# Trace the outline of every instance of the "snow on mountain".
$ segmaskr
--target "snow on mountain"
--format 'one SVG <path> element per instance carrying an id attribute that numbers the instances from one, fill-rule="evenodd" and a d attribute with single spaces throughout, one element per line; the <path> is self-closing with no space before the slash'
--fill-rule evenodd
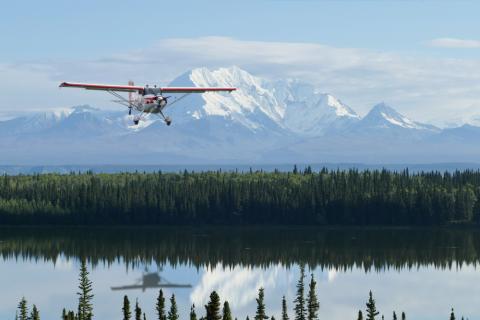
<path id="1" fill-rule="evenodd" d="M 384 129 L 404 130 L 406 129 L 423 131 L 427 131 L 438 132 L 439 129 L 431 125 L 416 122 L 397 112 L 396 110 L 384 103 L 381 103 L 374 106 L 368 114 L 360 121 L 359 126 L 362 129 L 375 129 L 373 130 Z"/>
<path id="2" fill-rule="evenodd" d="M 256 77 L 237 67 L 230 67 L 211 71 L 205 68 L 194 69 L 175 79 L 170 86 L 210 86 L 235 87 L 239 89 L 229 94 L 207 93 L 201 95 L 189 96 L 169 109 L 175 121 L 186 122 L 203 119 L 210 117 L 221 117 L 226 120 L 240 124 L 254 132 L 265 130 L 282 130 L 309 136 L 321 134 L 332 128 L 340 128 L 348 124 L 359 120 L 359 116 L 350 108 L 331 95 L 319 93 L 313 86 L 299 81 L 292 80 L 270 81 Z"/>
<path id="3" fill-rule="evenodd" d="M 0 121 L 0 149 L 10 151 L 0 154 L 0 163 L 134 163 L 138 164 L 179 163 L 228 163 L 353 161 L 358 162 L 399 161 L 403 159 L 427 161 L 445 156 L 450 160 L 480 159 L 480 151 L 476 153 L 473 147 L 480 137 L 480 128 L 468 126 L 455 129 L 441 130 L 433 126 L 417 122 L 403 115 L 384 103 L 378 104 L 363 118 L 347 105 L 330 94 L 321 93 L 310 84 L 296 80 L 281 80 L 271 81 L 254 76 L 237 67 L 212 70 L 204 68 L 193 69 L 172 81 L 169 86 L 219 86 L 238 87 L 237 91 L 230 93 L 214 93 L 192 94 L 180 100 L 180 96 L 171 96 L 165 113 L 173 119 L 172 125 L 168 128 L 157 115 L 146 115 L 139 126 L 133 126 L 132 118 L 123 107 L 114 112 L 83 106 L 36 114 Z M 447 152 L 446 145 L 457 153 Z"/>

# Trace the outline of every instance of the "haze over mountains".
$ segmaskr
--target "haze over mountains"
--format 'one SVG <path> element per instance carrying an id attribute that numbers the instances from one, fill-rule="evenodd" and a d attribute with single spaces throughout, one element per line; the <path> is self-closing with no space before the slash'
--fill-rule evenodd
<path id="1" fill-rule="evenodd" d="M 323 162 L 406 163 L 480 162 L 480 151 L 477 146 L 480 136 L 480 127 L 466 125 L 456 128 L 442 129 L 407 118 L 385 103 L 376 104 L 366 116 L 360 117 L 354 110 L 332 95 L 323 93 L 307 83 L 294 80 L 270 81 L 256 77 L 236 67 L 230 67 L 212 71 L 204 68 L 194 69 L 180 76 L 172 82 L 171 86 L 233 86 L 239 89 L 231 94 L 211 94 L 191 95 L 166 109 L 173 120 L 172 126 L 168 127 L 155 115 L 151 115 L 139 127 L 134 127 L 126 109 L 119 106 L 119 111 L 111 112 L 88 106 L 80 106 L 57 111 L 19 117 L 0 122 L 0 164 L 49 165 L 76 164 L 200 164 L 319 163 Z"/>

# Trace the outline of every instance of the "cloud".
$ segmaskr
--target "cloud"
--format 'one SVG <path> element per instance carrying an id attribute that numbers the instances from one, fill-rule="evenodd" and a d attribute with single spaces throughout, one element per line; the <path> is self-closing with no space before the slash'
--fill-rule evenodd
<path id="1" fill-rule="evenodd" d="M 90 60 L 42 61 L 0 65 L 0 72 L 9 76 L 0 78 L 0 85 L 5 93 L 0 104 L 0 112 L 49 108 L 88 103 L 102 107 L 113 107 L 108 96 L 101 93 L 70 90 L 57 90 L 59 81 L 100 82 L 124 83 L 133 78 L 137 83 L 165 84 L 187 70 L 198 67 L 215 68 L 236 65 L 256 75 L 272 79 L 283 78 L 296 78 L 313 83 L 320 91 L 332 93 L 361 114 L 365 114 L 376 102 L 385 101 L 412 118 L 423 121 L 444 122 L 457 115 L 480 110 L 480 59 L 457 59 L 435 58 L 353 48 L 340 48 L 314 43 L 248 41 L 225 37 L 201 37 L 197 38 L 184 38 L 162 39 L 147 47 Z"/>
<path id="2" fill-rule="evenodd" d="M 457 39 L 455 39 L 457 38 L 438 38 L 430 41 L 429 44 L 434 47 L 451 48 L 480 48 L 480 40 Z"/>

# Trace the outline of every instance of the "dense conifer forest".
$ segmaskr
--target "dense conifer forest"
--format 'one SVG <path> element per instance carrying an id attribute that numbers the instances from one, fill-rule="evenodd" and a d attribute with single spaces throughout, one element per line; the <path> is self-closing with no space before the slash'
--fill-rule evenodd
<path id="1" fill-rule="evenodd" d="M 231 172 L 173 173 L 72 174 L 62 175 L 58 174 L 6 176 L 0 177 L 0 224 L 16 224 L 135 225 L 197 225 L 201 224 L 250 225 L 394 225 L 436 226 L 454 224 L 477 224 L 480 220 L 480 171 L 410 173 L 406 170 L 401 172 L 381 171 L 330 171 L 325 169 L 315 173 L 308 167 L 300 173 L 296 168 L 291 172 Z"/>

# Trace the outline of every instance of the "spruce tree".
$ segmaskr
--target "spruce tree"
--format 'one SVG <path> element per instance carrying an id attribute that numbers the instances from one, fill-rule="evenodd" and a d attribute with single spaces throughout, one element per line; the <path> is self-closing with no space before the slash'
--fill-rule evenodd
<path id="1" fill-rule="evenodd" d="M 143 320 L 141 319 L 142 315 L 142 311 L 140 307 L 138 302 L 138 298 L 136 299 L 135 310 L 135 320 Z"/>
<path id="2" fill-rule="evenodd" d="M 394 310 L 393 315 L 393 320 L 397 320 L 397 316 Z"/>
<path id="3" fill-rule="evenodd" d="M 89 279 L 89 272 L 88 272 L 85 259 L 82 259 L 81 263 L 79 279 L 79 292 L 76 293 L 79 297 L 78 312 L 78 320 L 91 320 L 93 317 L 93 311 L 92 300 L 94 295 L 92 293 L 92 283 Z"/>
<path id="4" fill-rule="evenodd" d="M 313 273 L 311 275 L 311 280 L 309 286 L 309 291 L 307 301 L 307 312 L 308 310 L 307 319 L 309 320 L 313 320 L 318 319 L 318 311 L 320 306 L 318 300 L 316 293 L 316 281 L 315 281 Z"/>
<path id="5" fill-rule="evenodd" d="M 197 317 L 195 311 L 195 306 L 196 305 L 192 304 L 190 312 L 190 320 L 197 320 Z"/>
<path id="6" fill-rule="evenodd" d="M 168 320 L 178 320 L 179 318 L 177 306 L 174 293 L 173 295 L 172 293 L 170 300 L 171 305 L 167 317 Z"/>
<path id="7" fill-rule="evenodd" d="M 366 320 L 375 320 L 375 317 L 380 313 L 376 310 L 375 301 L 373 298 L 371 290 L 369 293 L 369 299 L 367 303 L 366 304 L 367 309 L 366 310 L 367 316 Z"/>
<path id="8" fill-rule="evenodd" d="M 451 311 L 450 320 L 455 320 L 455 317 L 454 310 L 452 307 Z"/>
<path id="9" fill-rule="evenodd" d="M 222 320 L 233 320 L 232 317 L 231 310 L 228 301 L 226 301 L 224 302 L 223 311 L 223 315 Z"/>
<path id="10" fill-rule="evenodd" d="M 34 304 L 32 308 L 32 309 L 29 320 L 40 320 L 40 315 L 38 310 L 35 304 Z"/>
<path id="11" fill-rule="evenodd" d="M 283 296 L 282 301 L 282 320 L 289 320 L 287 308 L 287 304 L 285 296 Z"/>
<path id="12" fill-rule="evenodd" d="M 304 295 L 304 284 L 305 272 L 303 264 L 300 268 L 300 278 L 297 284 L 297 292 L 295 300 L 294 299 L 295 306 L 294 311 L 295 309 L 295 320 L 306 320 L 305 313 L 306 315 L 306 311 Z"/>
<path id="13" fill-rule="evenodd" d="M 130 302 L 127 295 L 125 295 L 123 301 L 123 305 L 122 309 L 123 315 L 123 320 L 130 320 L 131 318 Z"/>
<path id="14" fill-rule="evenodd" d="M 210 294 L 210 300 L 206 306 L 205 305 L 206 311 L 206 320 L 221 320 L 222 318 L 220 311 L 220 298 L 218 294 L 214 291 Z"/>
<path id="15" fill-rule="evenodd" d="M 405 312 L 402 312 L 401 318 L 402 320 L 406 320 L 406 317 Z"/>
<path id="16" fill-rule="evenodd" d="M 18 305 L 18 319 L 21 320 L 28 320 L 28 311 L 27 302 L 25 298 L 23 297 L 20 301 Z"/>
<path id="17" fill-rule="evenodd" d="M 144 311 L 143 316 L 143 320 L 146 320 L 146 315 Z"/>
<path id="18" fill-rule="evenodd" d="M 161 290 L 160 288 L 158 298 L 157 296 L 156 308 L 158 320 L 166 320 L 165 304 L 165 300 L 164 295 L 162 289 Z"/>
<path id="19" fill-rule="evenodd" d="M 264 288 L 260 288 L 258 294 L 258 298 L 256 299 L 257 305 L 256 315 L 255 315 L 254 319 L 257 320 L 264 320 L 269 318 L 266 314 L 266 308 L 264 302 Z"/>
<path id="20" fill-rule="evenodd" d="M 363 314 L 361 310 L 359 310 L 357 318 L 357 320 L 363 320 Z"/>

